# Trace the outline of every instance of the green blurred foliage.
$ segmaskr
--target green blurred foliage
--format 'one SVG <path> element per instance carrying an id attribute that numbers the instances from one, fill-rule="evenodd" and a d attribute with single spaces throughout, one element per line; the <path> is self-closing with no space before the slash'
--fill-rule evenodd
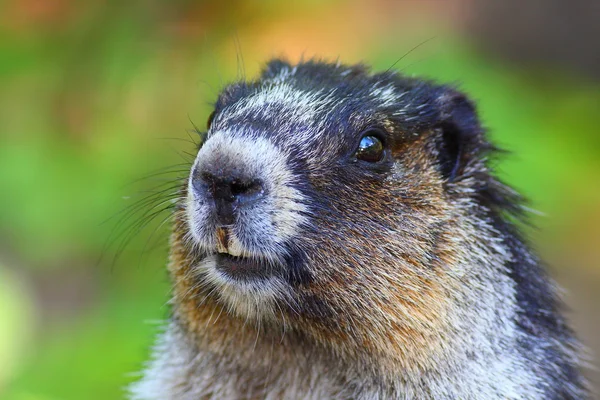
<path id="1" fill-rule="evenodd" d="M 261 32 L 293 14 L 312 22 L 317 14 L 336 15 L 338 2 L 309 2 L 297 7 L 274 1 L 260 3 L 238 0 L 231 2 L 90 2 L 83 4 L 66 1 L 6 1 L 0 4 L 0 104 L 0 271 L 4 286 L 22 287 L 12 301 L 1 298 L 0 324 L 14 330 L 0 331 L 0 351 L 11 347 L 17 334 L 27 343 L 0 354 L 0 362 L 12 370 L 0 370 L 0 398 L 17 400 L 94 399 L 122 398 L 123 388 L 141 368 L 159 324 L 144 321 L 159 321 L 167 316 L 168 285 L 165 270 L 167 237 L 164 229 L 152 236 L 162 217 L 138 234 L 135 217 L 116 227 L 124 216 L 118 212 L 158 185 L 170 183 L 190 160 L 195 147 L 187 131 L 195 124 L 201 128 L 219 89 L 226 82 L 256 71 L 262 56 L 279 50 L 239 51 L 239 43 L 260 42 Z M 596 122 L 600 104 L 599 86 L 551 69 L 520 71 L 473 49 L 465 39 L 437 38 L 439 50 L 423 58 L 423 50 L 414 50 L 395 66 L 401 71 L 456 83 L 479 102 L 482 118 L 496 142 L 514 152 L 498 166 L 500 175 L 531 198 L 534 207 L 564 220 L 584 220 L 600 201 L 600 139 Z M 386 69 L 415 43 L 398 40 L 402 28 L 391 26 L 373 36 L 358 56 L 379 69 Z M 132 180 L 175 164 L 174 173 L 131 184 Z M 113 258 L 129 232 L 135 239 L 115 262 Z M 282 37 L 282 54 L 287 46 L 303 47 Z M 19 324 L 9 322 L 20 314 Z M 157 251 L 146 251 L 157 242 Z M 322 54 L 333 59 L 339 54 Z"/>

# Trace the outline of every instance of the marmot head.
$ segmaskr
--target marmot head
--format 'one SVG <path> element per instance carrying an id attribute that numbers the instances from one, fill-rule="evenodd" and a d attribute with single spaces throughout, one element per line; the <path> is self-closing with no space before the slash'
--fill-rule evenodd
<path id="1" fill-rule="evenodd" d="M 492 212 L 506 201 L 488 172 L 485 159 L 490 147 L 483 136 L 473 105 L 464 95 L 452 88 L 387 72 L 372 74 L 363 66 L 347 66 L 310 61 L 293 66 L 278 60 L 269 63 L 257 81 L 232 84 L 221 92 L 209 122 L 208 131 L 189 175 L 185 200 L 178 215 L 174 234 L 190 261 L 182 274 L 193 277 L 193 289 L 203 302 L 211 301 L 236 318 L 291 327 L 325 340 L 344 340 L 353 335 L 353 342 L 369 348 L 373 338 L 400 337 L 406 340 L 434 343 L 427 335 L 445 335 L 440 321 L 453 317 L 448 305 L 459 297 L 461 272 L 478 259 L 507 257 L 494 240 L 493 229 L 485 224 L 486 213 Z M 191 287 L 180 287 L 180 298 L 190 293 Z"/>

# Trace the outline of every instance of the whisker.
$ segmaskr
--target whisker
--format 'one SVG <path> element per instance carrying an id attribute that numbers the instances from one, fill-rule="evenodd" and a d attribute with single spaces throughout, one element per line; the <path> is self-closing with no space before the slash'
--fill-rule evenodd
<path id="1" fill-rule="evenodd" d="M 172 209 L 173 205 L 169 205 L 150 214 L 146 217 L 129 225 L 126 231 L 124 239 L 117 249 L 113 262 L 117 262 L 116 261 L 122 253 L 126 247 L 137 234 L 152 222 L 157 216 L 166 211 Z"/>
<path id="2" fill-rule="evenodd" d="M 408 51 L 393 63 L 385 72 L 385 73 L 389 73 L 394 67 L 406 57 L 419 48 L 425 44 L 431 41 L 437 37 L 433 36 L 427 39 L 426 39 L 415 46 Z"/>

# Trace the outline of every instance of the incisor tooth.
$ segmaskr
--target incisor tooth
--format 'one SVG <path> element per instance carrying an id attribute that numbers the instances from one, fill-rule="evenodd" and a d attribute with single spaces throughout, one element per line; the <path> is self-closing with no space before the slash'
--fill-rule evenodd
<path id="1" fill-rule="evenodd" d="M 225 228 L 219 227 L 216 230 L 216 247 L 218 252 L 221 253 L 226 253 L 228 252 L 228 248 L 229 236 L 228 232 Z"/>
<path id="2" fill-rule="evenodd" d="M 228 253 L 233 256 L 238 257 L 242 254 L 242 250 L 240 245 L 234 242 L 235 243 L 232 243 L 230 241 L 230 245 L 228 249 Z"/>

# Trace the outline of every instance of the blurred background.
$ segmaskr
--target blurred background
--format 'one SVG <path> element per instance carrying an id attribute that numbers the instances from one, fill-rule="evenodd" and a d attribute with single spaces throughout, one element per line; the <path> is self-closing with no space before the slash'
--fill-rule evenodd
<path id="1" fill-rule="evenodd" d="M 497 165 L 498 174 L 530 198 L 536 228 L 527 232 L 563 287 L 573 323 L 591 352 L 600 353 L 600 110 L 600 3 L 596 0 L 559 1 L 555 0 L 341 1 L 148 1 L 0 0 L 0 325 L 0 398 L 14 400 L 118 399 L 141 367 L 161 321 L 167 314 L 168 284 L 165 270 L 168 223 L 163 201 L 194 156 L 194 124 L 202 130 L 220 87 L 235 79 L 254 76 L 267 58 L 281 55 L 293 60 L 314 56 L 351 62 L 363 61 L 382 71 L 392 66 L 403 73 L 457 83 L 479 103 L 481 116 L 495 142 L 511 152 Z M 598 386 L 599 372 L 591 369 L 587 373 Z"/>

